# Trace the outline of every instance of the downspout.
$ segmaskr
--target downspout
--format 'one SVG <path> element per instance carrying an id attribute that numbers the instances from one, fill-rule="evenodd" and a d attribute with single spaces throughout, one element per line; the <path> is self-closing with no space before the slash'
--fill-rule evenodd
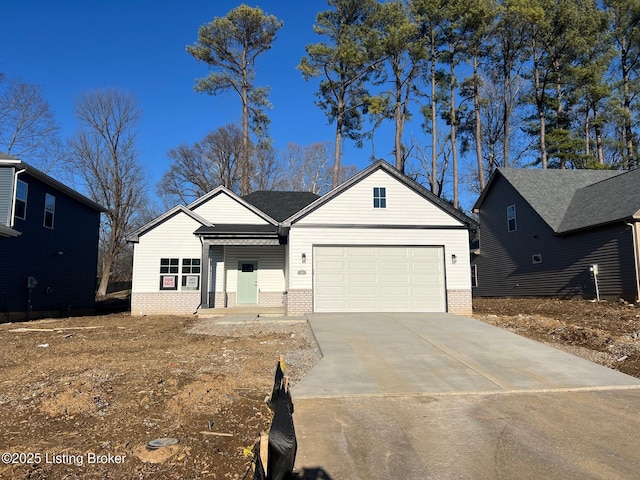
<path id="1" fill-rule="evenodd" d="M 14 226 L 15 209 L 16 203 L 17 187 L 18 175 L 26 171 L 26 169 L 23 169 L 16 171 L 14 178 L 12 205 L 10 224 L 10 227 L 13 228 Z"/>
<path id="2" fill-rule="evenodd" d="M 626 223 L 631 227 L 633 240 L 634 260 L 635 269 L 636 285 L 636 302 L 640 302 L 640 269 L 639 265 L 640 261 L 640 251 L 638 235 L 638 222 L 635 221 L 631 223 Z"/>

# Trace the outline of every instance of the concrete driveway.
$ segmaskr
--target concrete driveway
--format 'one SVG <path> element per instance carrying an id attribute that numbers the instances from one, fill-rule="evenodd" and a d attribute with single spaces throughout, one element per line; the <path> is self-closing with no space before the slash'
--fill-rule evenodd
<path id="1" fill-rule="evenodd" d="M 636 478 L 640 469 L 640 414 L 640 380 L 469 318 L 444 314 L 312 314 L 308 318 L 324 356 L 317 366 L 292 389 L 296 409 L 294 417 L 299 446 L 296 464 L 302 479 L 443 479 Z"/>

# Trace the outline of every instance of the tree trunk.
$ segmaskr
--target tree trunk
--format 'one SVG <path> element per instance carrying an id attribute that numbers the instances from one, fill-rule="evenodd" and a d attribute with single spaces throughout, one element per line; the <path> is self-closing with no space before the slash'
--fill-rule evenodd
<path id="1" fill-rule="evenodd" d="M 332 188 L 336 188 L 340 182 L 341 153 L 342 139 L 342 128 L 343 120 L 341 112 L 337 117 L 336 126 L 335 151 L 333 171 L 332 182 Z"/>
<path id="2" fill-rule="evenodd" d="M 593 110 L 594 112 L 594 126 L 596 141 L 596 145 L 598 162 L 600 165 L 604 165 L 604 155 L 603 146 L 602 129 L 600 124 L 598 107 L 594 104 Z"/>
<path id="3" fill-rule="evenodd" d="M 478 175 L 481 192 L 485 187 L 485 178 L 482 154 L 482 137 L 480 103 L 478 83 L 478 57 L 474 53 L 473 62 L 473 66 L 474 84 L 473 88 L 475 123 L 475 142 L 478 171 Z"/>
<path id="4" fill-rule="evenodd" d="M 431 106 L 432 110 L 431 114 L 432 128 L 432 165 L 431 188 L 432 192 L 436 193 L 438 189 L 437 172 L 437 118 L 436 109 L 437 105 L 436 94 L 436 59 L 434 42 L 436 38 L 432 38 L 431 55 Z"/>
<path id="5" fill-rule="evenodd" d="M 453 204 L 454 208 L 458 208 L 458 163 L 457 146 L 456 131 L 457 115 L 455 101 L 455 90 L 454 77 L 455 73 L 454 68 L 453 53 L 450 49 L 451 56 L 450 63 L 450 73 L 451 77 L 450 86 L 450 118 L 451 126 L 450 135 L 452 150 L 453 174 Z"/>
<path id="6" fill-rule="evenodd" d="M 539 136 L 542 168 L 546 169 L 548 165 L 548 159 L 546 145 L 546 121 L 544 113 L 544 91 L 541 87 L 540 82 L 540 72 L 537 53 L 534 53 L 534 80 L 535 98 L 539 123 Z M 534 52 L 536 51 L 534 41 Z"/>
<path id="7" fill-rule="evenodd" d="M 402 85 L 400 79 L 396 76 L 395 84 L 396 88 L 396 92 L 395 116 L 395 137 L 394 141 L 395 149 L 395 167 L 404 174 L 404 155 L 402 143 L 402 136 L 404 124 L 402 104 Z"/>
<path id="8" fill-rule="evenodd" d="M 248 97 L 248 86 L 244 80 L 241 94 L 242 96 L 242 146 L 241 169 L 241 191 L 242 195 L 247 195 L 250 189 L 249 176 L 249 118 Z"/>

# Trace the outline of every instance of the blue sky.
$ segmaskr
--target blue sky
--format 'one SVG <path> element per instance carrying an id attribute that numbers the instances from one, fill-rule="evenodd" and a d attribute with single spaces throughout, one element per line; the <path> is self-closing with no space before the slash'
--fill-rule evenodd
<path id="1" fill-rule="evenodd" d="M 183 143 L 193 144 L 218 127 L 231 123 L 241 123 L 240 101 L 231 93 L 215 96 L 193 92 L 195 79 L 207 75 L 209 69 L 186 52 L 186 45 L 196 43 L 198 27 L 218 16 L 222 16 L 242 2 L 222 0 L 55 0 L 0 0 L 0 15 L 3 25 L 0 31 L 0 71 L 13 78 L 40 85 L 55 114 L 63 139 L 68 137 L 78 128 L 73 113 L 74 98 L 80 93 L 93 89 L 112 87 L 128 91 L 135 95 L 143 112 L 138 141 L 141 162 L 153 187 L 171 166 L 165 152 Z M 272 87 L 269 98 L 274 107 L 269 113 L 271 120 L 270 132 L 276 149 L 283 150 L 289 141 L 305 145 L 315 142 L 334 140 L 334 126 L 328 124 L 325 114 L 315 104 L 318 80 L 305 81 L 296 67 L 305 52 L 305 45 L 323 40 L 313 30 L 316 13 L 329 8 L 325 0 L 263 0 L 258 3 L 246 2 L 250 6 L 257 6 L 284 21 L 272 48 L 260 57 L 257 66 L 257 85 Z M 364 168 L 370 163 L 371 145 L 358 150 L 351 141 L 345 139 L 342 163 Z M 392 151 L 393 135 L 392 122 L 385 122 L 375 139 L 376 155 L 393 163 Z M 405 128 L 405 139 L 415 135 L 425 146 L 430 143 L 416 121 Z M 468 198 L 464 206 L 473 202 Z"/>
<path id="2" fill-rule="evenodd" d="M 78 126 L 73 116 L 73 100 L 79 93 L 92 89 L 110 87 L 126 90 L 135 95 L 144 113 L 138 139 L 141 159 L 154 185 L 169 167 L 166 152 L 182 143 L 194 143 L 219 126 L 240 122 L 240 102 L 232 93 L 214 97 L 192 91 L 195 79 L 208 73 L 207 65 L 198 62 L 185 51 L 186 45 L 196 43 L 198 27 L 218 16 L 222 16 L 242 2 L 213 0 L 162 1 L 32 0 L 0 0 L 0 16 L 4 20 L 0 34 L 0 70 L 10 77 L 41 85 L 66 139 Z M 284 21 L 272 49 L 262 55 L 258 64 L 257 84 L 271 86 L 270 100 L 274 107 L 270 113 L 271 123 L 270 132 L 276 148 L 283 149 L 289 141 L 303 144 L 334 139 L 334 130 L 327 122 L 325 114 L 314 104 L 317 81 L 306 82 L 296 67 L 304 53 L 304 45 L 321 40 L 312 28 L 317 11 L 328 9 L 326 1 L 266 0 L 257 4 L 266 12 Z M 363 167 L 368 164 L 368 150 L 355 150 L 346 142 L 347 150 L 343 162 Z"/>

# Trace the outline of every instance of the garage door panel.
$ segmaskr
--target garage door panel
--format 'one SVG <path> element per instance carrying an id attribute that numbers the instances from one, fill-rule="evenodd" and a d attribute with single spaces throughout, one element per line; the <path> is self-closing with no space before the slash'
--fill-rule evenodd
<path id="1" fill-rule="evenodd" d="M 445 298 L 443 254 L 441 247 L 424 247 L 368 246 L 366 247 L 314 247 L 314 310 L 318 312 L 347 311 L 375 312 L 380 311 L 446 311 Z"/>

